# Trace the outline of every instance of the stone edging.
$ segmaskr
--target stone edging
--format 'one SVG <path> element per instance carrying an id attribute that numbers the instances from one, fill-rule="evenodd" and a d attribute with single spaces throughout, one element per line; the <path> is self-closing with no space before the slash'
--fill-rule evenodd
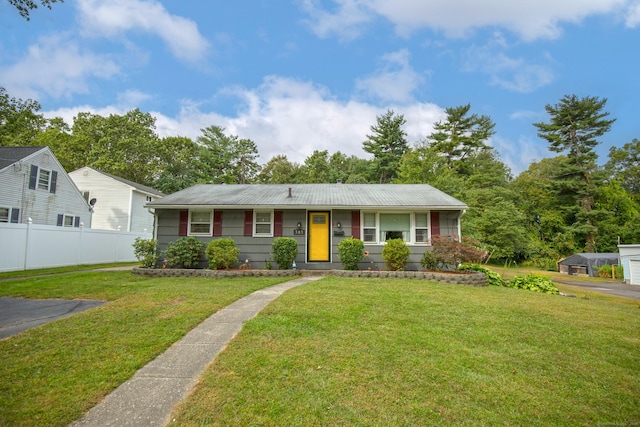
<path id="1" fill-rule="evenodd" d="M 369 278 L 405 278 L 429 280 L 445 283 L 475 286 L 488 286 L 485 274 L 480 272 L 470 272 L 462 274 L 442 273 L 426 271 L 400 271 L 348 270 L 266 270 L 258 269 L 236 270 L 183 269 L 153 269 L 134 267 L 131 272 L 137 275 L 151 277 L 206 277 L 219 278 L 242 277 L 281 277 L 314 276 L 356 277 Z"/>

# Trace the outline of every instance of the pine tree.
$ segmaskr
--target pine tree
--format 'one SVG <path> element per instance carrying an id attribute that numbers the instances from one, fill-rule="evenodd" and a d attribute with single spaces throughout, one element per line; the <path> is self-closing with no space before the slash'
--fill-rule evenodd
<path id="1" fill-rule="evenodd" d="M 367 136 L 367 140 L 363 142 L 363 150 L 374 155 L 375 173 L 381 183 L 388 183 L 396 176 L 402 156 L 408 149 L 408 144 L 406 138 L 406 134 L 402 128 L 406 121 L 403 115 L 396 115 L 393 110 L 389 110 L 383 115 L 377 117 L 377 124 L 371 127 L 373 133 Z"/>

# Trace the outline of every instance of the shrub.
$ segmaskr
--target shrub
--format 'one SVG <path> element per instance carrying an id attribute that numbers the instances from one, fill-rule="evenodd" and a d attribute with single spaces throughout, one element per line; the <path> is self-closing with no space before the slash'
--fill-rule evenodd
<path id="1" fill-rule="evenodd" d="M 208 261 L 209 268 L 216 270 L 219 269 L 228 269 L 234 266 L 238 261 L 239 254 L 240 252 L 232 238 L 221 238 L 210 241 L 205 251 L 205 255 Z"/>
<path id="2" fill-rule="evenodd" d="M 610 265 L 605 265 L 599 268 L 598 269 L 598 276 L 601 277 L 608 278 L 612 278 L 612 266 Z M 615 278 L 618 279 L 622 279 L 624 274 L 622 265 L 618 265 L 614 267 L 613 268 L 613 274 L 615 274 Z"/>
<path id="3" fill-rule="evenodd" d="M 338 246 L 338 251 L 340 259 L 345 270 L 358 270 L 358 265 L 360 261 L 362 261 L 364 254 L 364 244 L 362 240 L 350 237 L 342 240 Z"/>
<path id="4" fill-rule="evenodd" d="M 407 263 L 411 252 L 410 251 L 406 243 L 401 239 L 389 239 L 386 243 L 382 251 L 382 257 L 389 269 L 393 271 L 403 270 Z"/>
<path id="5" fill-rule="evenodd" d="M 431 251 L 425 252 L 421 261 L 424 268 L 429 269 L 447 269 L 451 270 L 455 269 L 462 263 L 478 263 L 487 256 L 486 251 L 479 248 L 479 242 L 472 239 L 463 238 L 461 243 L 455 236 L 433 236 L 431 240 L 432 246 Z"/>
<path id="6" fill-rule="evenodd" d="M 538 274 L 530 274 L 526 275 L 521 275 L 514 277 L 511 281 L 507 282 L 507 286 L 515 288 L 550 294 L 559 294 L 559 290 L 549 278 Z"/>
<path id="7" fill-rule="evenodd" d="M 272 246 L 273 257 L 278 266 L 279 269 L 290 269 L 298 253 L 298 247 L 297 242 L 294 238 L 288 237 L 278 237 L 274 239 Z"/>
<path id="8" fill-rule="evenodd" d="M 175 268 L 198 268 L 201 257 L 201 254 L 206 244 L 191 236 L 189 237 L 183 237 L 169 244 L 164 254 L 168 265 Z"/>
<path id="9" fill-rule="evenodd" d="M 134 254 L 140 263 L 142 267 L 149 268 L 154 268 L 156 265 L 159 258 L 157 251 L 157 239 L 151 239 L 147 240 L 139 237 L 135 239 L 133 244 Z"/>
<path id="10" fill-rule="evenodd" d="M 484 273 L 486 278 L 489 285 L 498 286 L 506 286 L 507 282 L 500 276 L 500 274 L 486 267 L 476 264 L 463 264 L 459 266 L 459 270 L 468 271 L 475 271 Z"/>

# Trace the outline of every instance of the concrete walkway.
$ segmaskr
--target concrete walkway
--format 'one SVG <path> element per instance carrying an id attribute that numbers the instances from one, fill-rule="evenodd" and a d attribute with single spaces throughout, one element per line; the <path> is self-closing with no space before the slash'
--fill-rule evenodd
<path id="1" fill-rule="evenodd" d="M 239 332 L 245 322 L 256 316 L 264 307 L 286 291 L 297 286 L 323 278 L 311 276 L 296 279 L 257 291 L 235 302 L 214 314 L 188 333 L 166 351 L 141 369 L 129 380 L 118 387 L 73 426 L 163 426 L 170 422 L 169 417 L 174 406 L 186 397 L 194 386 L 201 373 Z"/>

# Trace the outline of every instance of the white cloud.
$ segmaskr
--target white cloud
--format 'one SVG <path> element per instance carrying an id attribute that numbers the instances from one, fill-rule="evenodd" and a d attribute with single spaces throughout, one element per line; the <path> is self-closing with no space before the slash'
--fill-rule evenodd
<path id="1" fill-rule="evenodd" d="M 490 84 L 509 90 L 522 93 L 530 93 L 539 88 L 549 84 L 554 80 L 554 74 L 550 64 L 551 59 L 547 57 L 535 64 L 530 58 L 512 58 L 505 52 L 508 48 L 501 33 L 496 33 L 490 41 L 483 46 L 473 46 L 466 51 L 463 63 L 463 70 L 469 72 L 481 71 L 490 77 Z"/>
<path id="2" fill-rule="evenodd" d="M 205 111 L 204 105 L 188 100 L 183 101 L 177 117 L 169 117 L 161 113 L 150 112 L 156 119 L 156 130 L 160 136 L 185 136 L 195 140 L 201 133 L 201 129 L 214 125 L 224 127 L 227 133 L 254 140 L 258 148 L 261 163 L 266 163 L 273 155 L 286 154 L 289 160 L 301 163 L 316 150 L 327 150 L 332 154 L 338 151 L 365 159 L 369 155 L 362 150 L 362 143 L 370 131 L 370 127 L 376 123 L 376 116 L 384 114 L 386 110 L 372 105 L 355 101 L 338 101 L 324 88 L 311 83 L 278 77 L 267 77 L 261 86 L 253 89 L 237 88 L 231 90 L 242 100 L 242 106 L 233 117 Z M 410 143 L 421 141 L 432 132 L 434 123 L 445 118 L 443 109 L 433 104 L 423 103 L 414 103 L 409 105 L 387 107 L 404 116 L 407 121 L 405 128 Z M 45 112 L 47 117 L 62 116 L 70 125 L 77 112 L 86 111 L 101 115 L 124 114 L 127 110 L 118 106 L 98 109 L 87 106 Z"/>
<path id="3" fill-rule="evenodd" d="M 318 0 L 298 0 L 303 10 L 311 17 L 305 21 L 315 34 L 319 37 L 323 38 L 335 33 L 341 38 L 348 40 L 358 37 L 364 26 L 374 18 L 374 13 L 370 9 L 366 7 L 366 1 L 356 0 L 337 0 L 334 2 L 338 4 L 336 13 L 331 13 L 324 10 L 317 4 Z"/>
<path id="4" fill-rule="evenodd" d="M 417 87 L 424 82 L 424 78 L 412 69 L 409 63 L 410 53 L 406 48 L 399 51 L 384 55 L 382 59 L 385 63 L 383 67 L 370 76 L 360 79 L 356 81 L 356 88 L 360 91 L 370 96 L 373 96 L 385 102 L 406 103 L 413 100 L 413 93 Z"/>
<path id="5" fill-rule="evenodd" d="M 109 56 L 96 54 L 85 51 L 79 47 L 75 40 L 69 39 L 62 35 L 40 38 L 37 44 L 30 45 L 25 55 L 10 66 L 0 66 L 0 80 L 12 95 L 23 98 L 31 98 L 40 99 L 42 94 L 57 98 L 86 93 L 90 91 L 88 80 L 95 77 L 107 79 L 112 77 L 120 72 L 119 68 Z"/>
<path id="6" fill-rule="evenodd" d="M 500 155 L 501 159 L 511 170 L 513 176 L 517 176 L 529 167 L 531 163 L 539 161 L 546 157 L 550 157 L 550 153 L 545 143 L 540 140 L 534 140 L 525 136 L 520 136 L 517 141 L 508 140 L 497 135 L 492 136 L 492 145 Z"/>
<path id="7" fill-rule="evenodd" d="M 160 2 L 152 0 L 78 0 L 79 18 L 85 34 L 95 36 L 115 37 L 132 30 L 142 31 L 154 34 L 161 38 L 167 45 L 170 51 L 178 58 L 192 62 L 198 61 L 206 54 L 210 44 L 200 33 L 195 22 L 179 16 L 171 15 Z"/>
<path id="8" fill-rule="evenodd" d="M 640 2 L 635 2 L 629 6 L 625 23 L 628 28 L 636 28 L 640 23 Z"/>
<path id="9" fill-rule="evenodd" d="M 136 90 L 131 89 L 124 92 L 117 94 L 117 99 L 118 105 L 122 107 L 127 109 L 131 109 L 140 108 L 141 104 L 153 98 L 152 96 L 143 92 Z"/>
<path id="10" fill-rule="evenodd" d="M 382 16 L 394 24 L 399 35 L 407 35 L 416 29 L 427 28 L 443 32 L 450 37 L 462 37 L 479 28 L 488 27 L 496 27 L 503 28 L 520 35 L 525 41 L 540 38 L 556 38 L 561 34 L 561 23 L 576 23 L 591 15 L 604 14 L 613 12 L 626 4 L 628 0 L 482 0 L 431 0 L 427 1 L 405 0 L 334 0 L 337 9 L 333 14 L 315 6 L 307 8 L 307 12 L 312 14 L 315 32 L 325 35 L 332 32 L 343 35 L 350 34 L 354 37 L 364 23 L 373 20 L 372 15 Z M 309 0 L 304 3 L 316 3 Z"/>

